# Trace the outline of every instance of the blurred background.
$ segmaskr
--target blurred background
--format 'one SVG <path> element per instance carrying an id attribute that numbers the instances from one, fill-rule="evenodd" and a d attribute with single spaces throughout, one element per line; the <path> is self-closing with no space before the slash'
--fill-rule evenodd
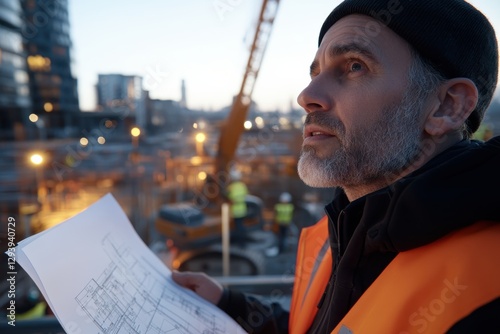
<path id="1" fill-rule="evenodd" d="M 166 1 L 153 0 L 135 1 L 0 0 L 0 231 L 2 251 L 6 250 L 8 217 L 16 218 L 16 242 L 56 225 L 79 212 L 107 193 L 113 194 L 144 241 L 169 267 L 185 270 L 203 270 L 215 276 L 223 276 L 220 209 L 231 170 L 237 170 L 248 188 L 247 249 L 231 248 L 231 269 L 227 276 L 280 277 L 265 284 L 288 283 L 294 269 L 296 239 L 301 228 L 315 223 L 331 196 L 330 190 L 308 188 L 299 179 L 295 170 L 301 144 L 304 112 L 296 103 L 296 96 L 309 82 L 309 66 L 317 47 L 317 36 L 323 20 L 339 1 L 306 2 L 297 0 L 267 1 L 220 0 Z M 277 231 L 274 222 L 274 206 L 283 192 L 291 194 L 294 216 L 285 251 L 276 255 Z M 500 101 L 497 94 L 476 137 L 483 140 L 500 133 Z M 19 267 L 19 293 L 28 311 L 39 298 L 32 283 Z M 500 32 L 500 5 L 494 1 L 476 0 L 471 2 L 488 16 L 496 29 Z M 7 303 L 7 286 L 3 278 L 0 287 L 0 305 Z M 255 285 L 255 280 L 240 282 L 242 289 Z M 1 268 L 7 268 L 7 259 L 4 255 Z"/>

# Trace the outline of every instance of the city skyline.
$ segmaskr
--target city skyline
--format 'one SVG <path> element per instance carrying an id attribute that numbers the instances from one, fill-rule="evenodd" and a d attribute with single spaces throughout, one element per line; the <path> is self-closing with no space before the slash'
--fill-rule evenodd
<path id="1" fill-rule="evenodd" d="M 95 110 L 96 101 L 95 90 L 98 74 L 121 74 L 143 76 L 143 87 L 150 92 L 151 98 L 181 101 L 181 81 L 185 82 L 187 106 L 192 109 L 216 110 L 231 104 L 232 98 L 239 90 L 255 29 L 261 1 L 221 0 L 179 2 L 150 0 L 139 2 L 128 0 L 120 2 L 90 0 L 85 2 L 69 0 L 69 9 L 73 56 L 81 109 L 85 111 Z M 296 97 L 309 81 L 309 65 L 317 49 L 317 38 L 320 27 L 327 15 L 340 1 L 322 0 L 308 3 L 295 0 L 281 0 L 277 15 L 253 95 L 254 100 L 262 110 L 287 110 L 291 105 L 297 109 Z M 497 32 L 500 36 L 500 3 L 484 0 L 469 0 L 489 18 Z"/>

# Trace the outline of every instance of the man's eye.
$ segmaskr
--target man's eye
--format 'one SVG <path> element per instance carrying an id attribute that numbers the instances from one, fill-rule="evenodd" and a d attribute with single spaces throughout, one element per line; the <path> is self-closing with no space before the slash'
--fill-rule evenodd
<path id="1" fill-rule="evenodd" d="M 352 62 L 349 66 L 349 70 L 352 72 L 358 72 L 362 70 L 363 69 L 363 65 L 359 62 Z"/>

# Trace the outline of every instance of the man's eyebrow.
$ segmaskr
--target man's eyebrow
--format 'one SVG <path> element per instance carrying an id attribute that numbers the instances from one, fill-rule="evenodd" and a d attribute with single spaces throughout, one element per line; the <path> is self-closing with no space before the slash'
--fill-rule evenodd
<path id="1" fill-rule="evenodd" d="M 337 45 L 333 45 L 328 51 L 328 55 L 331 57 L 339 56 L 351 53 L 359 54 L 370 59 L 371 60 L 378 63 L 378 61 L 374 54 L 371 50 L 360 45 L 356 43 L 347 43 L 349 44 Z"/>
<path id="2" fill-rule="evenodd" d="M 314 60 L 310 66 L 310 76 L 312 77 L 316 72 L 319 66 L 319 64 L 318 60 Z"/>
<path id="3" fill-rule="evenodd" d="M 356 43 L 349 43 L 347 44 L 339 45 L 335 45 L 329 48 L 328 52 L 328 56 L 332 58 L 352 53 L 361 55 L 367 58 L 374 63 L 378 64 L 379 62 L 374 54 L 371 50 L 360 45 Z M 310 66 L 310 74 L 313 75 L 317 70 L 319 66 L 318 60 L 314 60 Z"/>

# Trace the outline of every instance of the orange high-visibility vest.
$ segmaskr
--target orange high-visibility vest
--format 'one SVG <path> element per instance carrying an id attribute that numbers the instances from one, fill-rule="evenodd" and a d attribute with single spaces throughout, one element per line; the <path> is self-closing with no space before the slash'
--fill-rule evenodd
<path id="1" fill-rule="evenodd" d="M 420 333 L 444 333 L 460 320 L 479 307 L 500 297 L 500 262 L 497 257 L 500 252 L 500 223 L 480 222 L 442 238 L 435 242 L 415 249 L 399 253 L 354 305 L 332 333 L 339 334 L 384 333 L 397 334 Z M 323 294 L 331 274 L 332 264 L 331 252 L 329 248 L 327 217 L 311 227 L 303 229 L 298 248 L 296 274 L 290 314 L 290 333 L 306 333 L 317 314 L 317 305 Z"/>

